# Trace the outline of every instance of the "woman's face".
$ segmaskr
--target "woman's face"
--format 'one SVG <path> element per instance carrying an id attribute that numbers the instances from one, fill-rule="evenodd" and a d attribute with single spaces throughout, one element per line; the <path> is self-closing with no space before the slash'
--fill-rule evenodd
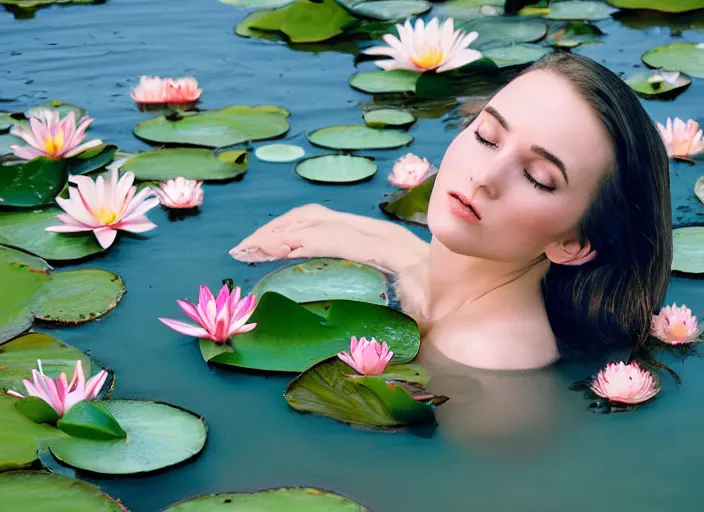
<path id="1" fill-rule="evenodd" d="M 532 261 L 552 246 L 575 237 L 576 229 L 606 172 L 612 167 L 614 159 L 611 140 L 596 115 L 565 78 L 548 71 L 536 70 L 516 78 L 497 94 L 465 130 L 455 138 L 446 151 L 437 176 L 429 205 L 428 222 L 433 236 L 455 253 L 502 261 Z"/>

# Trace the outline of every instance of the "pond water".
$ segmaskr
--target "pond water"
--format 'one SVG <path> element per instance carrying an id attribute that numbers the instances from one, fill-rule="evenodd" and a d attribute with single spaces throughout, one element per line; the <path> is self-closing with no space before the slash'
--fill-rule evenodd
<path id="1" fill-rule="evenodd" d="M 593 368 L 560 365 L 544 373 L 505 375 L 467 371 L 430 353 L 423 354 L 431 368 L 443 368 L 432 385 L 452 396 L 439 410 L 436 430 L 378 433 L 352 428 L 329 419 L 300 414 L 289 408 L 281 394 L 291 376 L 226 370 L 204 364 L 196 344 L 156 321 L 158 316 L 181 318 L 175 299 L 194 298 L 200 283 L 215 287 L 227 276 L 248 288 L 280 263 L 247 265 L 234 261 L 226 251 L 271 217 L 308 202 L 321 202 L 332 208 L 382 218 L 377 204 L 390 189 L 385 177 L 394 161 L 410 149 L 364 152 L 377 158 L 381 170 L 372 180 L 351 186 L 317 186 L 292 175 L 290 164 L 261 163 L 251 154 L 249 170 L 240 182 L 206 186 L 206 200 L 198 216 L 171 222 L 164 210 L 154 209 L 149 217 L 160 227 L 141 239 L 125 237 L 107 253 L 77 266 L 105 268 L 121 275 L 129 290 L 119 307 L 101 319 L 82 326 L 52 331 L 59 339 L 82 349 L 117 373 L 115 396 L 164 400 L 204 415 L 209 427 L 209 439 L 201 456 L 181 466 L 148 476 L 111 478 L 80 474 L 135 512 L 157 511 L 176 501 L 203 493 L 249 491 L 282 486 L 311 486 L 334 490 L 380 512 L 492 510 L 701 510 L 704 488 L 701 484 L 704 365 L 702 359 L 667 360 L 683 380 L 679 389 L 667 378 L 659 400 L 630 414 L 590 414 L 580 394 L 566 390 L 572 381 L 586 377 Z M 128 94 L 141 74 L 196 77 L 205 91 L 199 107 L 212 110 L 232 104 L 277 104 L 292 111 L 287 142 L 303 145 L 309 154 L 325 153 L 308 145 L 305 133 L 321 126 L 361 123 L 361 103 L 372 98 L 348 87 L 347 78 L 356 70 L 352 53 L 319 47 L 313 50 L 234 35 L 234 27 L 248 12 L 211 0 L 113 0 L 102 5 L 54 7 L 38 10 L 34 19 L 15 20 L 10 13 L 0 13 L 0 96 L 3 110 L 19 111 L 52 98 L 80 105 L 95 118 L 92 134 L 129 152 L 149 148 L 131 134 L 134 125 L 148 116 L 138 111 Z M 704 15 L 691 16 L 675 31 L 656 16 L 639 26 L 615 20 L 596 22 L 606 34 L 605 42 L 576 50 L 626 75 L 642 65 L 640 55 L 652 46 L 677 41 L 704 42 Z M 691 191 L 704 166 L 675 163 L 672 168 L 675 224 L 697 222 L 704 210 Z M 696 79 L 675 101 L 643 101 L 652 118 L 664 122 L 669 115 L 704 121 L 704 80 Z M 416 139 L 410 150 L 438 164 L 455 131 L 444 118 L 420 120 L 409 130 Z M 673 278 L 666 302 L 686 303 L 695 313 L 704 314 L 704 296 L 700 281 Z M 427 230 L 414 226 L 413 231 L 428 239 Z M 694 19 L 700 29 L 685 28 Z"/>

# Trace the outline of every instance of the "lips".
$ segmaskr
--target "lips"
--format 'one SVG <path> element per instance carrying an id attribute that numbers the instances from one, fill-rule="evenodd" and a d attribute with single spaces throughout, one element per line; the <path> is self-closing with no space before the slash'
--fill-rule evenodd
<path id="1" fill-rule="evenodd" d="M 457 192 L 450 192 L 449 195 L 457 200 L 475 216 L 477 220 L 481 220 L 481 216 L 479 212 L 475 206 L 471 202 L 467 197 Z"/>

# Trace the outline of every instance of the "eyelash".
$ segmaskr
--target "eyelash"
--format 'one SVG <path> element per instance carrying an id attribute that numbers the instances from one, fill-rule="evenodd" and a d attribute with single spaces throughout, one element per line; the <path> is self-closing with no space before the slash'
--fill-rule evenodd
<path id="1" fill-rule="evenodd" d="M 534 179 L 527 170 L 523 169 L 523 175 L 527 182 L 534 186 L 534 188 L 538 188 L 547 192 L 554 192 L 555 187 L 548 186 Z M 477 142 L 485 146 L 497 149 L 498 145 L 483 138 L 478 132 L 478 130 L 474 131 Z"/>

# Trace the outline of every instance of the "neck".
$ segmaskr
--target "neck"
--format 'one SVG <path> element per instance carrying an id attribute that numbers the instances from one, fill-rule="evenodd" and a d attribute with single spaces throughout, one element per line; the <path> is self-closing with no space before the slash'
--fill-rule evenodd
<path id="1" fill-rule="evenodd" d="M 518 289 L 532 293 L 540 293 L 542 279 L 549 267 L 549 261 L 545 258 L 537 261 L 521 262 L 502 262 L 458 254 L 451 251 L 434 237 L 430 244 L 430 249 L 425 270 L 426 293 L 424 298 L 422 315 L 429 319 L 439 318 L 483 297 L 487 296 L 496 290 L 510 286 L 514 291 Z"/>

